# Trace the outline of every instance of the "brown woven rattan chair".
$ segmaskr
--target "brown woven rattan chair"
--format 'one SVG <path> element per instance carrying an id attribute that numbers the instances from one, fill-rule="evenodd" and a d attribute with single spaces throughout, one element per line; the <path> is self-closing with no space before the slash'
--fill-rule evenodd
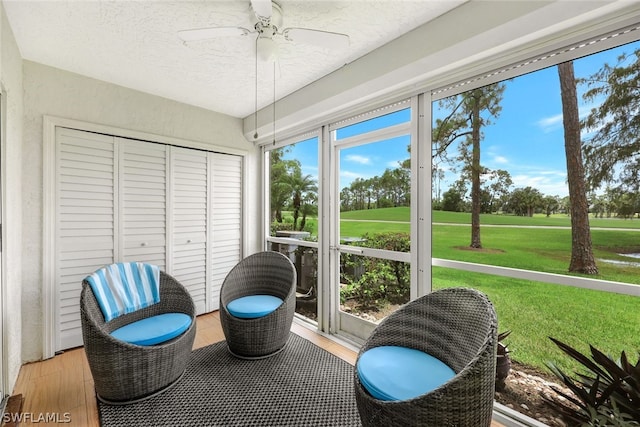
<path id="1" fill-rule="evenodd" d="M 364 426 L 393 426 L 472 427 L 489 426 L 491 422 L 494 394 L 497 339 L 497 320 L 493 306 L 484 294 L 472 289 L 462 288 L 450 288 L 437 291 L 410 302 L 390 315 L 377 326 L 361 348 L 358 357 L 371 348 L 382 346 L 397 346 L 417 349 L 436 357 L 453 369 L 455 376 L 434 390 L 408 400 L 383 401 L 372 397 L 363 386 L 356 370 L 355 375 L 355 392 L 358 409 Z"/>
<path id="2" fill-rule="evenodd" d="M 118 317 L 106 322 L 100 307 L 88 282 L 83 280 L 80 302 L 81 320 L 85 351 L 93 378 L 98 399 L 109 404 L 124 404 L 139 401 L 164 391 L 178 380 L 184 372 L 191 353 L 196 331 L 195 306 L 189 293 L 175 278 L 161 271 L 159 284 L 160 302 Z M 139 320 L 160 314 L 170 312 L 184 313 L 192 317 L 192 322 L 188 329 L 179 336 L 161 344 L 146 346 L 134 345 L 114 338 L 109 334 L 118 328 Z"/>
<path id="3" fill-rule="evenodd" d="M 283 349 L 288 339 L 295 310 L 296 270 L 291 260 L 281 253 L 277 252 L 266 251 L 253 254 L 245 258 L 233 267 L 223 282 L 220 293 L 220 320 L 229 350 L 234 355 L 241 358 L 258 358 L 267 357 L 276 353 Z M 229 312 L 227 305 L 233 300 L 252 295 L 271 295 L 279 298 L 284 301 L 280 306 L 266 316 L 250 319 L 236 317 Z"/>

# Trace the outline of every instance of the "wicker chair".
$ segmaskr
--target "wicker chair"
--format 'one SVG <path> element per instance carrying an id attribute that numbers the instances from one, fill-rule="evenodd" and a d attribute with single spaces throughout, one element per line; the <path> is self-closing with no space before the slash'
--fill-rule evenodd
<path id="1" fill-rule="evenodd" d="M 159 284 L 160 302 L 105 322 L 101 309 L 88 282 L 83 280 L 80 302 L 81 322 L 85 351 L 93 378 L 98 399 L 107 404 L 125 404 L 143 400 L 164 391 L 178 380 L 184 372 L 191 353 L 196 331 L 195 306 L 189 293 L 175 278 L 161 271 Z M 179 336 L 161 344 L 146 346 L 133 345 L 113 338 L 109 333 L 123 326 L 148 317 L 169 312 L 185 313 L 192 317 L 192 322 L 188 329 Z"/>
<path id="2" fill-rule="evenodd" d="M 281 253 L 277 252 L 266 251 L 253 254 L 245 258 L 232 268 L 224 280 L 220 292 L 220 320 L 229 350 L 235 356 L 248 359 L 268 357 L 283 349 L 288 339 L 295 310 L 296 270 L 291 260 Z M 227 306 L 232 300 L 251 295 L 273 295 L 284 301 L 276 310 L 262 317 L 249 319 L 236 317 L 229 312 Z"/>
<path id="3" fill-rule="evenodd" d="M 437 291 L 410 302 L 390 315 L 377 326 L 361 348 L 356 363 L 365 351 L 378 346 L 401 346 L 423 351 L 439 359 L 453 369 L 455 376 L 437 388 L 420 396 L 406 400 L 385 401 L 374 398 L 364 388 L 356 371 L 354 380 L 357 405 L 363 426 L 395 426 L 472 427 L 489 426 L 491 422 L 494 396 L 497 337 L 497 320 L 493 306 L 484 294 L 472 289 L 462 288 L 450 288 Z"/>

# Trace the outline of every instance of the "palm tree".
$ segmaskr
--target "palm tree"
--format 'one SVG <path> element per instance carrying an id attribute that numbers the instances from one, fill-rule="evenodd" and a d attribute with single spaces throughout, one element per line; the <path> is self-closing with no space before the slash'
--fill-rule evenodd
<path id="1" fill-rule="evenodd" d="M 297 227 L 297 224 L 305 196 L 311 192 L 317 193 L 317 188 L 315 179 L 309 174 L 303 176 L 301 171 L 299 168 L 295 168 L 290 174 L 284 177 L 283 181 L 288 187 L 291 192 L 292 196 L 293 224 L 294 231 Z"/>
<path id="2" fill-rule="evenodd" d="M 317 203 L 317 193 L 309 192 L 305 195 L 301 208 L 302 217 L 300 224 L 300 230 L 304 230 L 306 224 L 306 220 L 308 216 L 313 215 L 317 215 L 318 210 Z"/>
<path id="3" fill-rule="evenodd" d="M 288 174 L 288 170 L 293 166 L 292 160 L 284 160 L 283 156 L 285 152 L 284 147 L 270 151 L 270 180 L 272 184 L 270 188 L 270 217 L 271 222 L 278 221 L 276 222 L 283 223 L 282 213 L 282 209 L 290 194 L 288 187 L 283 181 Z"/>

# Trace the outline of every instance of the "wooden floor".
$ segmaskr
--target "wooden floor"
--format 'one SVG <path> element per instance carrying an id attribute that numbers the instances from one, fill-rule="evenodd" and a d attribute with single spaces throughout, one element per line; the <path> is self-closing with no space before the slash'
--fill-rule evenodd
<path id="1" fill-rule="evenodd" d="M 65 352 L 45 361 L 26 364 L 22 366 L 12 395 L 22 395 L 23 399 L 21 426 L 46 426 L 50 425 L 99 426 L 98 414 L 92 378 L 83 348 L 77 348 Z M 197 317 L 197 334 L 193 345 L 196 349 L 225 339 L 220 325 L 218 311 Z M 356 357 L 355 352 L 305 327 L 294 322 L 292 331 L 348 362 L 354 365 Z M 60 422 L 43 422 L 44 417 Z M 493 422 L 491 427 L 502 427 L 499 423 Z"/>

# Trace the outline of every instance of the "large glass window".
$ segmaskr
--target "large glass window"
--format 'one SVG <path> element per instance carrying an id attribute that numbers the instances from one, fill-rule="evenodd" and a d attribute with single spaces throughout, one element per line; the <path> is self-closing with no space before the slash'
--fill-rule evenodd
<path id="1" fill-rule="evenodd" d="M 640 350 L 640 158 L 638 107 L 640 103 L 640 41 L 577 59 L 579 50 L 594 52 L 600 42 L 609 46 L 618 35 L 564 50 L 504 70 L 439 89 L 336 123 L 318 123 L 322 137 L 301 138 L 283 147 L 267 148 L 269 230 L 266 238 L 271 248 L 290 254 L 298 269 L 298 312 L 310 318 L 321 317 L 323 330 L 341 334 L 357 343 L 390 311 L 426 291 L 455 286 L 474 287 L 487 294 L 493 302 L 512 364 L 511 372 L 495 400 L 553 427 L 563 424 L 539 395 L 553 392 L 550 381 L 562 386 L 546 365 L 550 360 L 570 375 L 582 368 L 548 338 L 552 337 L 588 354 L 590 345 L 615 358 L 624 350 L 634 363 Z M 429 147 L 431 151 L 432 173 L 428 178 Z M 495 81 L 500 75 L 509 75 L 509 80 Z M 319 183 L 329 184 L 318 192 Z M 523 68 L 527 74 L 513 75 Z"/>
<path id="2" fill-rule="evenodd" d="M 472 286 L 488 294 L 498 313 L 500 332 L 511 331 L 506 340 L 513 365 L 511 374 L 496 395 L 496 400 L 554 426 L 553 412 L 537 392 L 526 398 L 527 374 L 560 383 L 546 365 L 551 361 L 570 375 L 585 368 L 561 352 L 550 336 L 588 355 L 591 345 L 615 358 L 623 351 L 636 356 L 640 351 L 640 286 L 639 242 L 640 174 L 637 115 L 640 98 L 636 85 L 640 78 L 640 43 L 637 42 L 433 101 L 432 108 L 432 253 L 435 266 L 432 271 L 433 289 L 450 286 Z"/>
<path id="3" fill-rule="evenodd" d="M 313 137 L 267 151 L 269 180 L 268 190 L 269 198 L 269 223 L 270 249 L 284 253 L 291 259 L 297 269 L 297 295 L 296 312 L 312 320 L 317 319 L 318 283 L 318 251 L 317 247 L 318 235 L 318 137 Z"/>

